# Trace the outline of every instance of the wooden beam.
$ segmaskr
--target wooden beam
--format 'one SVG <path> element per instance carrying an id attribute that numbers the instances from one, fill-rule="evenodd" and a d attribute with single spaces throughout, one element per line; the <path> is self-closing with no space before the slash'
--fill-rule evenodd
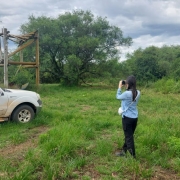
<path id="1" fill-rule="evenodd" d="M 17 38 L 24 39 L 25 38 L 26 39 L 30 39 L 28 38 L 36 34 L 37 31 L 33 31 L 35 32 L 32 32 L 28 34 L 21 35 L 17 35 L 9 34 L 8 36 L 13 38 Z"/>
<path id="2" fill-rule="evenodd" d="M 12 35 L 9 35 L 9 37 L 13 38 L 26 39 L 26 40 L 30 38 L 29 37 L 25 37 Z"/>
<path id="3" fill-rule="evenodd" d="M 35 40 L 33 39 L 31 40 L 25 44 L 21 46 L 16 50 L 8 55 L 8 57 L 10 57 L 23 49 L 32 44 Z"/>
<path id="4" fill-rule="evenodd" d="M 21 67 L 28 68 L 38 68 L 38 66 L 36 65 L 26 65 L 20 64 L 21 65 L 23 66 Z M 4 65 L 5 64 L 0 64 L 0 67 L 3 67 Z M 16 65 L 17 65 L 17 64 L 16 63 Z M 19 64 L 18 64 L 18 65 L 19 65 Z"/>
<path id="5" fill-rule="evenodd" d="M 36 65 L 36 62 L 21 62 L 9 61 L 9 64 L 16 65 Z"/>
<path id="6" fill-rule="evenodd" d="M 38 68 L 38 66 L 36 65 L 24 65 L 21 67 L 28 68 Z"/>

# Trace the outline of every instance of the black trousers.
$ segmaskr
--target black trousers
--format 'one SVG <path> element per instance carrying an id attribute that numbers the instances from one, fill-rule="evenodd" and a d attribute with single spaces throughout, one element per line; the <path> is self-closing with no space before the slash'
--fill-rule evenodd
<path id="1" fill-rule="evenodd" d="M 125 154 L 128 150 L 129 152 L 135 159 L 136 155 L 135 150 L 134 138 L 134 134 L 137 124 L 138 118 L 131 118 L 124 116 L 122 119 L 122 124 L 125 138 L 123 147 L 122 148 L 125 152 Z"/>

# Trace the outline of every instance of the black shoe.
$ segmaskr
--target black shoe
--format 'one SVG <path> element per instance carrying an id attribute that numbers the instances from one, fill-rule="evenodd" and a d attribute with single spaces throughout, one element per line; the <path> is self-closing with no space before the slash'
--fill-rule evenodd
<path id="1" fill-rule="evenodd" d="M 115 154 L 116 156 L 125 157 L 126 155 L 124 151 L 122 149 L 121 151 L 117 151 Z"/>

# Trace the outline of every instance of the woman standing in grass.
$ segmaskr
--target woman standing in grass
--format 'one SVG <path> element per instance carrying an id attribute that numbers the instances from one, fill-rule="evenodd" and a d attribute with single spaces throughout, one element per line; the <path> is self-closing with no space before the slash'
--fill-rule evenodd
<path id="1" fill-rule="evenodd" d="M 124 144 L 122 147 L 121 151 L 117 152 L 116 155 L 119 156 L 125 156 L 125 155 L 127 151 L 135 158 L 136 156 L 135 152 L 134 137 L 134 133 L 137 125 L 138 117 L 138 113 L 137 106 L 140 96 L 140 91 L 136 89 L 136 80 L 134 76 L 132 75 L 126 79 L 125 84 L 121 81 L 120 80 L 117 92 L 116 97 L 119 100 L 121 100 L 121 106 L 124 111 L 122 114 L 122 125 L 125 137 Z M 122 87 L 124 86 L 126 87 L 126 91 L 122 92 Z"/>

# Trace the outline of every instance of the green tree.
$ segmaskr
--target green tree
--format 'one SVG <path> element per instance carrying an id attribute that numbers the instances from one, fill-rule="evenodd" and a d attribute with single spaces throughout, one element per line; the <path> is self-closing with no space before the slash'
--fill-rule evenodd
<path id="1" fill-rule="evenodd" d="M 173 62 L 172 66 L 170 67 L 172 67 L 171 70 L 172 68 L 171 73 L 171 77 L 175 80 L 179 80 L 180 78 L 180 57 L 178 58 L 176 58 Z"/>
<path id="2" fill-rule="evenodd" d="M 100 73 L 98 66 L 112 59 L 118 58 L 118 53 L 117 46 L 127 46 L 131 45 L 132 41 L 131 37 L 124 38 L 122 31 L 119 27 L 109 25 L 109 22 L 105 18 L 99 17 L 95 17 L 91 12 L 87 11 L 77 10 L 79 11 L 68 12 L 59 16 L 58 18 L 51 18 L 43 16 L 36 18 L 33 15 L 29 17 L 29 21 L 21 26 L 21 32 L 25 34 L 38 29 L 40 34 L 40 52 L 41 72 L 41 76 L 44 80 L 48 79 L 52 79 L 54 81 L 61 81 L 67 84 L 78 84 L 82 81 L 85 81 L 87 77 Z"/>
<path id="3" fill-rule="evenodd" d="M 162 76 L 161 72 L 159 68 L 158 61 L 159 49 L 156 47 L 153 46 L 149 47 L 144 50 L 140 48 L 135 51 L 132 55 L 129 55 L 129 58 L 127 64 L 126 62 L 126 67 L 128 67 L 130 72 L 136 76 L 139 81 L 143 81 L 146 82 L 150 81 L 154 81 L 162 77 Z"/>
<path id="4" fill-rule="evenodd" d="M 179 79 L 180 65 L 179 61 L 180 57 L 180 46 L 164 46 L 160 48 L 153 46 L 144 49 L 144 50 L 140 48 L 135 51 L 131 54 L 128 54 L 128 58 L 123 64 L 125 67 L 126 71 L 130 74 L 134 74 L 139 80 L 140 81 L 146 82 L 151 81 L 155 81 L 164 77 L 174 78 L 175 80 Z"/>
<path id="5" fill-rule="evenodd" d="M 178 46 L 162 46 L 164 47 L 160 48 L 159 59 L 159 65 L 161 70 L 164 75 L 164 76 L 174 78 L 175 80 L 179 79 L 180 75 L 179 76 L 180 68 L 180 62 L 179 64 L 180 56 L 180 46 L 176 45 Z"/>

